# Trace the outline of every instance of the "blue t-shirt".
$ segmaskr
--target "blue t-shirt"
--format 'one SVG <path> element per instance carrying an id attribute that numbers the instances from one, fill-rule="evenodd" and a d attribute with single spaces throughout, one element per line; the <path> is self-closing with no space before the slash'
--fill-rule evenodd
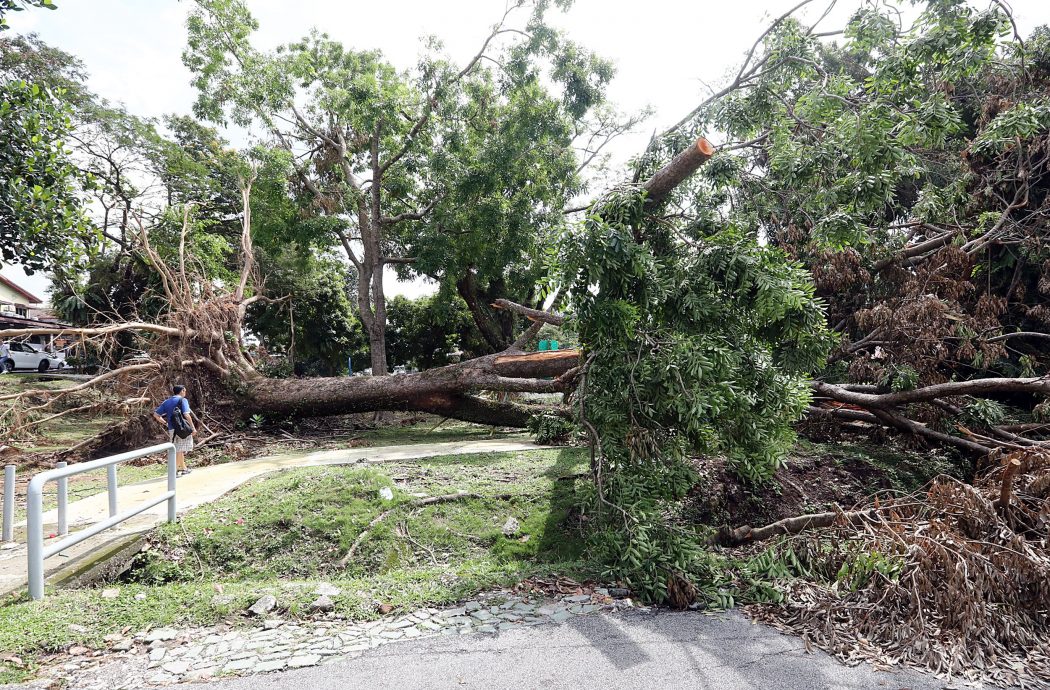
<path id="1" fill-rule="evenodd" d="M 173 430 L 174 426 L 172 418 L 172 413 L 177 407 L 181 408 L 184 416 L 189 416 L 191 412 L 189 404 L 186 398 L 179 396 L 172 396 L 163 402 L 154 412 L 167 420 L 167 430 Z"/>

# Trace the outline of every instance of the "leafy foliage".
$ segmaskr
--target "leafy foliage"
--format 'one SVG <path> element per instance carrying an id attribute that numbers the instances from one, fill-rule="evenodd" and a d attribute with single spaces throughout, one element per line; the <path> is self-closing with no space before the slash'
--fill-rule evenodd
<path id="1" fill-rule="evenodd" d="M 268 279 L 268 290 L 283 301 L 272 303 L 259 302 L 249 308 L 245 326 L 262 339 L 270 355 L 277 354 L 301 364 L 302 370 L 313 375 L 337 375 L 346 373 L 347 358 L 360 349 L 363 343 L 361 327 L 348 296 L 348 284 L 352 279 L 344 264 L 332 258 L 318 258 L 286 248 L 260 257 L 263 271 Z"/>
<path id="2" fill-rule="evenodd" d="M 612 576 L 625 579 L 651 599 L 670 597 L 669 584 L 701 571 L 702 552 L 697 535 L 668 519 L 676 504 L 694 484 L 695 475 L 686 458 L 695 454 L 726 453 L 743 476 L 756 482 L 769 477 L 794 439 L 792 428 L 809 399 L 807 376 L 821 365 L 831 343 L 824 322 L 824 313 L 805 271 L 775 248 L 763 247 L 732 226 L 691 242 L 677 236 L 673 223 L 654 217 L 645 207 L 644 194 L 629 189 L 612 192 L 593 208 L 581 231 L 566 244 L 563 267 L 587 364 L 579 399 L 580 413 L 598 446 L 596 507 L 603 520 L 597 543 Z"/>
<path id="3" fill-rule="evenodd" d="M 693 120 L 662 144 L 672 146 L 695 131 L 723 133 L 730 149 L 702 171 L 682 199 L 699 230 L 733 223 L 778 247 L 812 271 L 818 295 L 828 303 L 829 324 L 843 334 L 828 378 L 900 390 L 953 380 L 1044 373 L 1050 365 L 1042 340 L 1016 339 L 1007 344 L 995 336 L 1013 331 L 1045 332 L 1050 323 L 1046 207 L 1050 170 L 1045 152 L 1050 135 L 1048 32 L 1040 28 L 1026 43 L 1015 37 L 1011 19 L 997 2 L 980 9 L 966 2 L 927 2 L 912 25 L 900 26 L 893 7 L 864 5 L 854 13 L 839 43 L 826 41 L 792 17 L 772 29 L 756 49 L 766 61 L 756 75 L 698 109 Z"/>
<path id="4" fill-rule="evenodd" d="M 11 12 L 23 11 L 31 7 L 51 9 L 56 9 L 56 6 L 52 0 L 0 0 L 0 31 L 8 30 L 7 15 Z"/>
<path id="5" fill-rule="evenodd" d="M 0 128 L 4 133 L 0 148 L 0 257 L 7 262 L 19 262 L 28 272 L 76 262 L 83 252 L 83 243 L 94 233 L 86 222 L 77 182 L 81 175 L 70 157 L 64 142 L 71 129 L 70 108 L 63 101 L 61 92 L 52 92 L 46 86 L 0 75 Z"/>
<path id="6" fill-rule="evenodd" d="M 463 352 L 463 357 L 468 359 L 484 353 L 486 348 L 464 303 L 456 296 L 447 297 L 441 292 L 434 295 L 411 299 L 401 296 L 393 298 L 388 305 L 387 349 L 389 361 L 395 364 L 407 364 L 420 369 L 425 369 L 450 363 L 446 354 L 457 349 Z"/>

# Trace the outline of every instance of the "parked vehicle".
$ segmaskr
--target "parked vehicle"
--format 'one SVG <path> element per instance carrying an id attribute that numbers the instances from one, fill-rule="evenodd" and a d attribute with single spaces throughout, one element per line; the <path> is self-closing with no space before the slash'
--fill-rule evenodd
<path id="1" fill-rule="evenodd" d="M 29 343 L 9 342 L 8 347 L 9 354 L 0 364 L 0 372 L 10 372 L 20 370 L 35 370 L 42 373 L 47 371 L 60 370 L 67 367 L 64 354 L 53 353 L 47 352 Z"/>

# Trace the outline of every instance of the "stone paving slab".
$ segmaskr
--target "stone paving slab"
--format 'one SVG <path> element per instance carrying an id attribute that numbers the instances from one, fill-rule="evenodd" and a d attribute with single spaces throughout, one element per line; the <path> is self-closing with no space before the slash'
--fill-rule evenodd
<path id="1" fill-rule="evenodd" d="M 365 652 L 384 645 L 444 636 L 497 635 L 534 626 L 564 623 L 581 616 L 649 608 L 637 607 L 631 599 L 610 597 L 607 589 L 597 588 L 590 594 L 551 599 L 501 592 L 487 593 L 459 607 L 426 608 L 406 613 L 389 615 L 377 621 L 353 622 L 333 616 L 305 621 L 266 619 L 249 628 L 155 629 L 109 640 L 110 650 L 83 650 L 83 654 L 44 671 L 41 679 L 25 687 L 63 687 L 72 690 L 125 690 L 207 679 L 217 676 L 246 676 L 313 667 L 355 658 Z"/>

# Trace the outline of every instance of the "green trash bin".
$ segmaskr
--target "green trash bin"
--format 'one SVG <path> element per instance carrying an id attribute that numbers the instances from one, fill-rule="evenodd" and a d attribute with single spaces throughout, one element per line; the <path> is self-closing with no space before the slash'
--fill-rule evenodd
<path id="1" fill-rule="evenodd" d="M 559 348 L 559 342 L 555 340 L 551 340 L 549 344 L 549 349 L 552 351 L 557 351 Z"/>
<path id="2" fill-rule="evenodd" d="M 538 344 L 538 351 L 548 351 L 550 348 L 550 341 L 546 340 L 540 340 Z"/>

